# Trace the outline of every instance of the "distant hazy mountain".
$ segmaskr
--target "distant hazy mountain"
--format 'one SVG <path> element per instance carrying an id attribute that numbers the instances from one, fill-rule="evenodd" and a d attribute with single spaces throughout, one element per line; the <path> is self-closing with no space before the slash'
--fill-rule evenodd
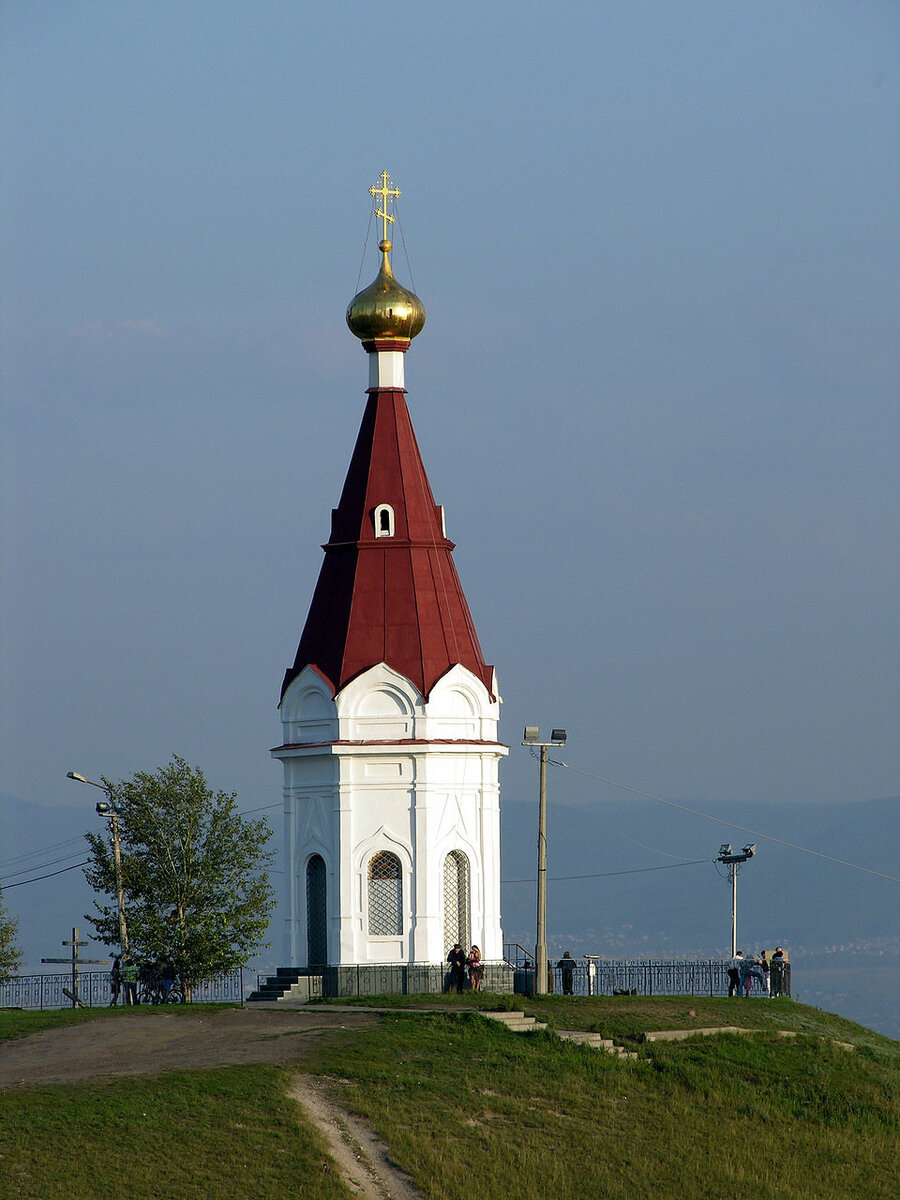
<path id="1" fill-rule="evenodd" d="M 578 807 L 550 803 L 548 819 L 548 930 L 551 955 L 594 953 L 612 957 L 723 957 L 730 953 L 732 890 L 713 862 L 721 843 L 757 843 L 757 854 L 740 872 L 738 886 L 738 938 L 742 948 L 753 950 L 783 944 L 794 966 L 794 989 L 800 998 L 900 1038 L 900 927 L 900 885 L 764 839 L 763 834 L 898 877 L 894 848 L 900 843 L 900 800 L 894 798 L 832 806 L 724 805 L 685 799 L 685 806 L 756 831 L 752 834 L 643 799 Z M 77 924 L 87 936 L 85 914 L 93 897 L 79 869 L 53 874 L 82 858 L 84 830 L 102 827 L 90 803 L 54 807 L 23 803 L 0 795 L 0 878 L 7 907 L 18 916 L 27 969 L 41 970 L 40 958 L 65 955 L 61 943 Z M 507 802 L 502 810 L 502 921 L 505 939 L 532 948 L 535 934 L 537 805 Z M 267 970 L 281 963 L 281 921 L 276 917 L 270 936 L 273 946 L 261 957 Z M 280 847 L 281 823 L 277 810 L 269 815 Z M 104 949 L 94 945 L 83 952 L 86 957 L 100 957 Z M 19 887 L 13 885 L 39 875 L 52 877 Z M 10 862 L 41 848 L 43 855 Z M 707 860 L 697 865 L 670 865 L 697 859 Z M 272 876 L 280 889 L 283 875 Z"/>
<path id="2" fill-rule="evenodd" d="M 795 965 L 795 990 L 805 1001 L 838 1011 L 900 1039 L 897 990 L 900 979 L 900 884 L 762 838 L 762 834 L 897 877 L 900 872 L 894 853 L 900 834 L 900 800 L 896 798 L 834 806 L 718 805 L 685 799 L 685 806 L 756 831 L 750 834 L 649 801 L 638 800 L 584 807 L 550 805 L 548 817 L 548 926 L 551 957 L 564 949 L 613 957 L 726 956 L 731 950 L 731 887 L 712 860 L 700 865 L 669 867 L 679 860 L 714 859 L 722 842 L 757 844 L 757 855 L 740 870 L 738 881 L 738 943 L 751 951 L 783 944 Z M 536 876 L 536 805 L 506 804 L 503 814 L 503 875 L 509 881 Z M 536 886 L 507 881 L 503 889 L 503 925 L 505 938 L 531 947 L 534 939 Z"/>

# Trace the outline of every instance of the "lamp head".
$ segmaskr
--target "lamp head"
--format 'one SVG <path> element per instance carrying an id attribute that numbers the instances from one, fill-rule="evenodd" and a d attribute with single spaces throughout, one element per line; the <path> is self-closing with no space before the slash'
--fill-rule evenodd
<path id="1" fill-rule="evenodd" d="M 539 726 L 535 725 L 525 725 L 523 736 L 523 741 L 535 743 L 539 741 Z"/>
<path id="2" fill-rule="evenodd" d="M 565 745 L 566 741 L 566 729 L 553 729 L 551 732 L 551 742 L 560 745 Z"/>

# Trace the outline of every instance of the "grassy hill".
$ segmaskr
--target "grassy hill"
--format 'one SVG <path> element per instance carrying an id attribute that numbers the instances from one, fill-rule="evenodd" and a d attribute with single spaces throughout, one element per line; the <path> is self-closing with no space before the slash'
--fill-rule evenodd
<path id="1" fill-rule="evenodd" d="M 324 1045 L 302 1068 L 328 1078 L 344 1107 L 367 1117 L 427 1198 L 635 1198 L 678 1195 L 680 1200 L 748 1195 L 755 1200 L 806 1200 L 850 1197 L 883 1200 L 900 1196 L 896 1157 L 900 1122 L 900 1044 L 830 1014 L 795 1003 L 673 997 L 548 998 L 523 1005 L 558 1028 L 595 1030 L 631 1046 L 639 1057 L 626 1061 L 540 1033 L 519 1036 L 477 1016 L 473 1005 L 498 1005 L 498 997 L 427 997 L 432 1013 L 411 1012 L 425 997 L 383 998 L 375 1002 L 392 1009 L 375 1026 Z M 316 1133 L 285 1094 L 290 1071 L 272 1067 L 243 1067 L 5 1092 L 0 1100 L 0 1195 L 28 1198 L 247 1198 L 283 1190 L 306 1197 L 349 1197 L 330 1165 Z M 92 1014 L 0 1013 L 0 1035 L 15 1036 L 53 1022 L 90 1019 Z M 641 1042 L 648 1030 L 738 1025 L 751 1033 L 700 1036 L 678 1043 Z"/>

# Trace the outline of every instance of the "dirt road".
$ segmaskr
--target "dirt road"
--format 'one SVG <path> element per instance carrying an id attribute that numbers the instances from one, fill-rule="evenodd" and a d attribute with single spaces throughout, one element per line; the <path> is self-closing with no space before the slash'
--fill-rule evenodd
<path id="1" fill-rule="evenodd" d="M 302 1074 L 304 1057 L 311 1052 L 322 1037 L 339 1037 L 342 1031 L 364 1028 L 379 1020 L 376 1014 L 363 1010 L 262 1008 L 256 1006 L 198 1014 L 155 1010 L 90 1021 L 80 1025 L 60 1027 L 0 1043 L 0 1089 L 19 1089 L 121 1076 L 153 1075 L 175 1070 L 261 1063 L 295 1065 L 297 1072 L 289 1091 L 324 1137 L 337 1169 L 352 1193 L 367 1200 L 420 1200 L 407 1176 L 392 1163 L 387 1149 L 358 1117 L 343 1110 L 335 1093 L 326 1081 Z"/>

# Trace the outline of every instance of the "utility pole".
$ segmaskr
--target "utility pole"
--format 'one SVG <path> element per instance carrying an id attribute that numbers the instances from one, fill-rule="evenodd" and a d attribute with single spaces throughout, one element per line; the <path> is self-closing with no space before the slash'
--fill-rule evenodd
<path id="1" fill-rule="evenodd" d="M 65 940 L 60 944 L 71 947 L 71 954 L 69 958 L 51 958 L 45 957 L 41 958 L 41 963 L 71 963 L 71 989 L 62 989 L 71 1001 L 73 1008 L 84 1007 L 78 993 L 79 966 L 88 964 L 95 965 L 109 965 L 109 959 L 79 959 L 79 947 L 89 945 L 87 941 L 79 941 L 79 932 L 78 927 L 73 927 L 71 940 Z"/>
<path id="2" fill-rule="evenodd" d="M 108 787 L 90 780 L 78 773 L 69 770 L 67 778 L 90 785 L 104 791 L 108 798 L 106 802 L 97 802 L 96 807 L 97 814 L 110 820 L 116 873 L 119 930 L 120 934 L 120 948 L 123 953 L 127 953 L 129 948 L 125 913 L 123 880 L 118 818 L 121 808 L 114 803 Z"/>
<path id="3" fill-rule="evenodd" d="M 740 866 L 754 856 L 756 851 L 756 844 L 745 845 L 740 853 L 733 853 L 731 844 L 722 844 L 718 855 L 715 861 L 729 867 L 729 877 L 732 887 L 731 955 L 733 959 L 736 954 L 737 944 L 736 928 L 737 916 L 737 877 Z"/>
<path id="4" fill-rule="evenodd" d="M 539 726 L 525 726 L 522 744 L 540 749 L 537 898 L 534 995 L 546 994 L 548 990 L 548 953 L 546 935 L 546 780 L 547 750 L 549 746 L 563 746 L 566 742 L 566 731 L 562 729 L 552 729 L 550 742 L 540 742 Z"/>

